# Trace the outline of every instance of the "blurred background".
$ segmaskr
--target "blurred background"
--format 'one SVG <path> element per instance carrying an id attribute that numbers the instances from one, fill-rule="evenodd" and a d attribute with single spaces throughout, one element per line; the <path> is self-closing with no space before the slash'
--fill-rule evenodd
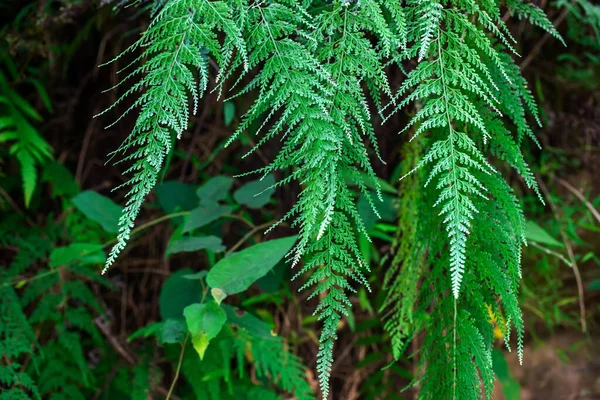
<path id="1" fill-rule="evenodd" d="M 132 56 L 100 68 L 131 45 L 148 24 L 152 11 L 162 0 L 125 7 L 117 1 L 57 0 L 33 1 L 5 0 L 0 2 L 0 392 L 1 400 L 40 397 L 46 399 L 165 399 L 176 375 L 180 380 L 171 398 L 226 399 L 231 359 L 211 348 L 200 368 L 189 352 L 180 359 L 181 345 L 166 338 L 153 339 L 153 327 L 180 306 L 177 299 L 202 293 L 201 280 L 188 278 L 192 273 L 209 268 L 223 255 L 262 241 L 263 231 L 287 212 L 298 193 L 291 189 L 266 192 L 257 199 L 252 195 L 266 183 L 231 176 L 266 165 L 274 152 L 270 144 L 253 156 L 240 158 L 255 142 L 251 131 L 227 149 L 223 146 L 252 99 L 245 97 L 225 102 L 214 94 L 205 96 L 187 131 L 177 143 L 137 223 L 136 233 L 125 251 L 107 275 L 98 274 L 114 237 L 125 190 L 110 191 L 124 182 L 124 166 L 107 163 L 109 153 L 129 134 L 136 113 L 105 130 L 131 103 L 94 118 L 124 93 L 124 88 L 103 92 L 118 83 L 117 72 L 132 60 Z M 586 0 L 533 1 L 548 14 L 568 47 L 538 29 L 505 17 L 519 45 L 520 65 L 539 104 L 543 126 L 536 131 L 543 150 L 529 143 L 523 145 L 547 202 L 545 206 L 515 176 L 511 183 L 523 200 L 530 244 L 524 251 L 521 302 L 526 324 L 525 363 L 520 367 L 516 355 L 504 350 L 500 328 L 493 362 L 498 378 L 495 399 L 600 399 L 600 348 L 598 344 L 600 300 L 600 4 Z M 411 388 L 404 391 L 416 367 L 416 357 L 408 357 L 384 370 L 393 358 L 378 312 L 383 299 L 378 296 L 397 229 L 400 148 L 409 136 L 396 134 L 408 121 L 405 115 L 382 127 L 375 121 L 384 164 L 373 162 L 383 182 L 385 201 L 378 220 L 364 198 L 358 204 L 374 241 L 359 243 L 373 270 L 370 279 L 374 295 L 361 289 L 352 297 L 354 313 L 340 330 L 332 376 L 332 393 L 338 399 L 413 399 Z M 289 266 L 280 261 L 267 275 L 235 298 L 234 303 L 287 341 L 286 350 L 298 355 L 307 368 L 307 380 L 315 390 L 318 384 L 314 371 L 320 326 L 312 315 L 315 302 L 305 301 L 309 292 L 297 293 L 302 281 L 292 281 Z M 183 217 L 198 205 L 197 189 L 212 187 L 218 182 L 224 183 L 215 205 L 196 228 L 213 239 L 199 243 L 182 243 Z M 257 354 L 243 354 L 234 378 L 253 389 L 265 382 L 252 363 Z M 270 239 L 294 234 L 284 226 L 266 236 Z M 404 78 L 399 72 L 390 85 L 398 88 Z M 233 398 L 250 398 L 250 390 Z M 418 349 L 419 336 L 410 345 Z"/>

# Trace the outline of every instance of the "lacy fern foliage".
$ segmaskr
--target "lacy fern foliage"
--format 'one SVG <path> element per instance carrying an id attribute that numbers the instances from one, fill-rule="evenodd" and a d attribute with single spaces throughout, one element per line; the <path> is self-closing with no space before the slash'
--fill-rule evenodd
<path id="1" fill-rule="evenodd" d="M 179 0 L 169 2 L 158 13 L 150 26 L 138 41 L 125 52 L 130 52 L 138 48 L 145 49 L 130 66 L 143 59 L 147 59 L 122 80 L 121 84 L 141 74 L 141 79 L 136 83 L 113 105 L 102 113 L 111 110 L 131 94 L 141 92 L 139 96 L 115 123 L 133 109 L 140 108 L 139 114 L 131 134 L 113 154 L 128 153 L 121 161 L 134 163 L 126 172 L 133 175 L 123 186 L 130 187 L 127 197 L 127 202 L 121 218 L 117 244 L 113 247 L 107 261 L 105 271 L 113 263 L 128 241 L 136 218 L 140 211 L 145 197 L 155 185 L 166 156 L 170 152 L 174 133 L 178 138 L 187 127 L 189 116 L 189 96 L 193 104 L 193 113 L 197 110 L 198 99 L 207 89 L 209 72 L 209 57 L 214 57 L 225 71 L 236 48 L 245 58 L 245 49 L 239 29 L 233 20 L 229 6 L 224 2 Z M 227 36 L 223 43 L 219 42 L 218 31 Z M 193 69 L 199 71 L 200 78 L 196 79 Z"/>
<path id="2" fill-rule="evenodd" d="M 303 263 L 295 275 L 306 277 L 306 285 L 320 301 L 314 312 L 323 323 L 317 362 L 321 391 L 327 397 L 338 324 L 350 311 L 354 283 L 368 287 L 368 267 L 356 242 L 359 235 L 369 236 L 356 206 L 357 193 L 364 196 L 376 214 L 381 192 L 369 154 L 379 157 L 373 109 L 385 120 L 415 104 L 418 109 L 403 131 L 412 130 L 418 150 L 406 153 L 404 182 L 410 182 L 409 195 L 400 202 L 411 217 L 401 218 L 395 259 L 386 276 L 384 314 L 396 358 L 400 356 L 412 336 L 422 329 L 428 330 L 423 359 L 421 398 L 479 398 L 481 380 L 486 397 L 490 397 L 494 379 L 491 367 L 492 332 L 489 315 L 501 321 L 507 344 L 512 325 L 516 328 L 519 356 L 522 352 L 523 323 L 517 300 L 524 218 L 517 198 L 501 175 L 503 161 L 517 171 L 528 187 L 538 192 L 536 181 L 520 150 L 525 136 L 538 144 L 527 117 L 528 113 L 540 124 L 534 99 L 512 58 L 518 56 L 515 42 L 501 16 L 499 3 L 491 1 L 437 0 L 394 2 L 375 0 L 316 2 L 277 0 L 266 2 L 190 0 L 170 0 L 157 12 L 147 31 L 127 52 L 141 51 L 130 65 L 136 66 L 120 85 L 135 77 L 140 78 L 109 111 L 135 93 L 133 104 L 124 112 L 140 109 L 132 133 L 112 155 L 125 154 L 123 161 L 131 162 L 126 206 L 120 221 L 118 241 L 108 257 L 105 272 L 125 247 L 144 200 L 154 185 L 173 142 L 187 127 L 191 104 L 195 113 L 199 97 L 211 86 L 220 94 L 229 86 L 234 96 L 255 96 L 227 145 L 246 132 L 254 133 L 258 141 L 245 156 L 278 139 L 280 148 L 268 165 L 253 172 L 265 177 L 275 172 L 282 177 L 270 189 L 297 183 L 301 189 L 296 202 L 281 219 L 299 231 L 299 239 L 289 255 L 292 267 Z M 526 19 L 561 39 L 543 13 L 532 5 L 516 0 L 507 3 L 511 14 Z M 399 88 L 390 87 L 387 73 L 395 66 L 407 73 Z M 209 79 L 212 60 L 219 70 L 213 82 Z M 433 303 L 432 323 L 423 322 Z M 367 188 L 375 182 L 375 197 Z M 436 234 L 440 225 L 445 228 L 445 235 Z M 471 296 L 460 296 L 466 286 Z M 424 184 L 419 194 L 414 186 Z"/>

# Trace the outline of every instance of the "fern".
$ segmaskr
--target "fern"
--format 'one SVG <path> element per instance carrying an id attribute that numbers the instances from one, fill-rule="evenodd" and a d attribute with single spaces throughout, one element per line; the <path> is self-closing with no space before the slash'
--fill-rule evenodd
<path id="1" fill-rule="evenodd" d="M 129 161 L 134 164 L 125 172 L 133 175 L 123 186 L 130 187 L 125 208 L 119 223 L 118 241 L 110 252 L 103 273 L 112 265 L 128 241 L 136 218 L 140 211 L 145 197 L 155 185 L 166 156 L 171 151 L 172 133 L 179 137 L 187 127 L 189 117 L 188 98 L 191 97 L 195 114 L 199 98 L 207 89 L 209 77 L 208 55 L 215 57 L 221 69 L 227 71 L 232 55 L 236 49 L 245 57 L 245 47 L 239 30 L 232 18 L 230 6 L 224 1 L 212 1 L 176 0 L 168 3 L 160 10 L 147 30 L 137 42 L 128 49 L 126 53 L 139 48 L 144 49 L 131 65 L 142 59 L 147 60 L 126 76 L 120 84 L 135 76 L 143 75 L 118 101 L 101 114 L 111 110 L 131 94 L 141 92 L 134 102 L 114 123 L 136 108 L 140 109 L 135 125 L 130 135 L 112 155 L 130 152 L 122 161 Z M 224 32 L 225 38 L 221 44 L 217 32 Z M 197 69 L 200 75 L 197 82 L 192 69 Z"/>
<path id="2" fill-rule="evenodd" d="M 20 165 L 25 206 L 28 208 L 37 184 L 38 176 L 37 169 L 46 162 L 52 159 L 52 148 L 37 131 L 32 122 L 42 122 L 42 117 L 12 86 L 8 76 L 0 69 L 0 143 L 13 142 L 9 149 L 9 153 L 14 156 Z M 2 57 L 9 71 L 16 70 L 14 63 L 9 57 Z M 42 97 L 47 96 L 42 87 L 38 86 Z"/>
<path id="3" fill-rule="evenodd" d="M 231 140 L 257 121 L 262 121 L 258 135 L 269 122 L 271 128 L 263 134 L 254 150 L 276 136 L 281 136 L 281 149 L 270 165 L 257 171 L 264 176 L 274 171 L 292 170 L 291 176 L 279 182 L 275 186 L 287 185 L 292 178 L 301 183 L 303 188 L 296 203 L 280 222 L 293 219 L 292 225 L 300 229 L 300 239 L 290 255 L 292 267 L 299 263 L 303 255 L 307 255 L 304 266 L 295 277 L 308 272 L 311 276 L 303 288 L 316 285 L 312 297 L 319 296 L 320 302 L 315 312 L 324 325 L 321 335 L 317 366 L 323 396 L 328 396 L 328 381 L 333 360 L 333 349 L 338 324 L 351 305 L 345 291 L 354 291 L 349 280 L 368 285 L 362 271 L 368 268 L 358 251 L 353 226 L 361 233 L 368 236 L 357 209 L 347 181 L 357 185 L 375 210 L 375 205 L 365 185 L 361 172 L 377 183 L 364 142 L 370 142 L 377 149 L 367 98 L 361 87 L 361 81 L 368 80 L 376 101 L 380 93 L 392 96 L 381 59 L 400 43 L 397 34 L 402 25 L 390 28 L 382 11 L 386 8 L 400 16 L 399 10 L 388 4 L 375 1 L 363 1 L 359 3 L 335 2 L 313 18 L 296 3 L 280 1 L 248 9 L 246 25 L 254 27 L 246 38 L 250 70 L 261 68 L 254 78 L 240 93 L 257 88 L 259 95 Z M 374 34 L 380 44 L 375 48 L 365 34 Z M 303 27 L 312 28 L 312 32 L 306 32 Z M 381 201 L 380 187 L 376 194 Z"/>
<path id="4" fill-rule="evenodd" d="M 415 127 L 415 138 L 427 133 L 428 149 L 403 180 L 425 170 L 424 184 L 426 191 L 420 196 L 419 218 L 400 240 L 417 241 L 417 237 L 426 236 L 428 273 L 419 272 L 420 261 L 405 261 L 410 246 L 401 242 L 399 248 L 405 258 L 394 262 L 407 264 L 400 271 L 396 265 L 389 273 L 386 329 L 391 333 L 396 357 L 403 351 L 407 339 L 421 328 L 410 323 L 413 312 L 424 314 L 435 303 L 433 314 L 423 328 L 427 331 L 421 363 L 424 373 L 414 381 L 421 384 L 420 398 L 429 399 L 446 398 L 475 399 L 491 397 L 494 378 L 491 365 L 491 351 L 494 337 L 489 315 L 491 310 L 504 323 L 502 327 L 508 349 L 511 326 L 516 327 L 519 357 L 522 361 L 523 322 L 518 303 L 521 246 L 524 242 L 524 218 L 518 200 L 485 155 L 487 150 L 513 167 L 522 177 L 527 185 L 539 194 L 535 180 L 518 147 L 526 135 L 538 143 L 526 119 L 527 111 L 539 122 L 535 103 L 518 69 L 507 52 L 514 52 L 513 40 L 501 19 L 496 4 L 449 1 L 441 9 L 441 18 L 437 9 L 429 11 L 430 21 L 422 18 L 423 7 L 419 2 L 410 3 L 407 11 L 408 19 L 414 21 L 415 29 L 409 29 L 408 43 L 414 43 L 396 57 L 397 62 L 413 58 L 423 59 L 408 75 L 397 94 L 396 111 L 415 101 L 423 104 L 404 130 Z M 446 241 L 433 233 L 439 217 L 428 216 L 428 207 L 437 207 L 447 235 Z M 418 299 L 400 283 L 405 280 L 415 282 L 423 279 Z M 452 296 L 447 296 L 443 282 L 450 275 Z M 469 296 L 459 296 L 463 287 L 468 287 Z M 400 299 L 408 304 L 396 305 L 391 299 Z M 448 254 L 443 250 L 447 242 Z"/>
<path id="5" fill-rule="evenodd" d="M 281 219 L 299 230 L 299 239 L 288 256 L 293 267 L 305 261 L 295 276 L 307 275 L 303 289 L 313 287 L 311 296 L 320 298 L 315 313 L 323 324 L 316 364 L 322 393 L 327 398 L 337 330 L 341 319 L 349 313 L 355 282 L 369 287 L 364 271 L 370 271 L 357 246 L 357 235 L 369 236 L 356 208 L 354 185 L 376 212 L 376 201 L 367 189 L 367 180 L 377 182 L 369 157 L 370 148 L 379 157 L 370 104 L 375 105 L 385 120 L 414 103 L 420 107 L 404 130 L 413 130 L 419 147 L 405 161 L 403 186 L 412 194 L 400 200 L 410 214 L 401 219 L 394 263 L 386 275 L 387 298 L 384 304 L 386 328 L 391 334 L 395 358 L 399 357 L 412 335 L 426 329 L 421 398 L 477 398 L 491 395 L 493 383 L 490 354 L 493 341 L 489 312 L 502 321 L 507 344 L 512 326 L 517 330 L 517 350 L 522 358 L 523 323 L 517 300 L 524 218 L 517 198 L 500 174 L 502 164 L 487 158 L 490 154 L 515 169 L 529 188 L 539 193 L 535 179 L 520 150 L 525 136 L 538 143 L 526 115 L 540 122 L 534 99 L 511 56 L 516 55 L 515 42 L 501 16 L 498 2 L 472 2 L 467 0 L 387 2 L 378 0 L 311 2 L 284 0 L 253 3 L 242 1 L 171 0 L 157 11 L 149 28 L 129 51 L 142 50 L 132 65 L 142 61 L 122 82 L 137 75 L 141 77 L 116 104 L 135 93 L 138 97 L 124 114 L 137 107 L 141 110 L 131 134 L 113 155 L 130 153 L 122 159 L 133 163 L 126 206 L 120 221 L 118 241 L 108 257 L 105 272 L 125 246 L 144 199 L 155 184 L 174 137 L 179 137 L 188 124 L 190 99 L 194 106 L 209 84 L 208 57 L 214 58 L 219 69 L 213 88 L 221 94 L 231 80 L 232 97 L 257 94 L 227 145 L 251 129 L 259 140 L 246 156 L 277 138 L 281 147 L 268 165 L 253 172 L 265 177 L 277 171 L 284 177 L 268 189 L 299 183 L 302 189 L 296 202 Z M 560 36 L 538 8 L 516 0 L 508 3 L 511 13 L 541 27 L 560 40 Z M 388 82 L 386 68 L 395 63 L 403 70 L 413 59 L 417 62 L 395 94 Z M 435 304 L 432 318 L 426 319 L 431 304 Z M 414 191 L 417 183 L 423 183 L 422 193 Z M 376 183 L 375 196 L 381 201 L 381 192 Z M 441 223 L 446 234 L 436 234 Z M 471 296 L 459 296 L 467 287 Z M 212 394 L 219 388 L 210 382 Z M 191 69 L 199 70 L 197 80 Z"/>

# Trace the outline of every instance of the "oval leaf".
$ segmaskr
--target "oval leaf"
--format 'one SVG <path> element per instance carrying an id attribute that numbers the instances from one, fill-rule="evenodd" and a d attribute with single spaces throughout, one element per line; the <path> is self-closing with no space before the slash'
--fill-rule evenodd
<path id="1" fill-rule="evenodd" d="M 247 289 L 250 285 L 263 276 L 269 271 L 290 251 L 297 237 L 293 236 L 260 243 L 243 250 L 219 261 L 209 272 L 207 276 L 207 283 L 212 288 L 219 288 L 228 295 L 239 293 Z"/>
<path id="2" fill-rule="evenodd" d="M 87 218 L 100 224 L 104 230 L 110 233 L 118 232 L 119 220 L 123 208 L 115 203 L 110 199 L 93 191 L 88 191 L 83 192 L 72 198 L 73 203 L 77 209 L 83 213 Z"/>
<path id="3" fill-rule="evenodd" d="M 183 252 L 192 252 L 207 249 L 217 252 L 225 251 L 225 246 L 223 246 L 221 238 L 214 236 L 208 236 L 204 237 L 184 237 L 174 241 L 170 244 L 166 252 L 167 254 L 171 254 Z"/>
<path id="4" fill-rule="evenodd" d="M 70 264 L 75 262 L 80 265 L 99 264 L 104 264 L 106 261 L 106 256 L 103 250 L 103 245 L 92 243 L 74 243 L 68 246 L 55 248 L 50 255 L 49 267 L 57 267 L 57 266 Z"/>
<path id="5" fill-rule="evenodd" d="M 232 209 L 230 206 L 224 205 L 220 205 L 216 203 L 204 203 L 191 211 L 187 218 L 184 226 L 183 233 L 188 232 L 192 230 L 206 225 L 216 220 L 222 216 L 231 213 Z"/>
<path id="6" fill-rule="evenodd" d="M 238 203 L 243 204 L 250 208 L 257 209 L 262 207 L 268 203 L 276 188 L 270 186 L 275 185 L 275 180 L 274 175 L 270 174 L 259 180 L 252 181 L 244 185 L 234 192 L 234 198 Z"/>

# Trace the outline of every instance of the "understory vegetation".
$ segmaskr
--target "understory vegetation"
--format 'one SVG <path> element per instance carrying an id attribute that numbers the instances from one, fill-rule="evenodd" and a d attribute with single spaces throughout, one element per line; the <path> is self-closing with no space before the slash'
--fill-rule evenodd
<path id="1" fill-rule="evenodd" d="M 594 178 L 600 165 L 600 7 L 589 0 L 528 1 L 524 0 L 315 0 L 144 0 L 129 4 L 116 0 L 53 0 L 44 2 L 3 2 L 0 10 L 0 400 L 37 399 L 199 399 L 489 399 L 552 398 L 547 393 L 583 398 L 600 395 L 593 373 L 598 329 L 600 278 L 600 188 Z M 546 393 L 531 358 L 549 346 L 559 370 L 582 364 L 576 379 Z M 556 337 L 567 338 L 565 346 L 553 344 Z"/>

